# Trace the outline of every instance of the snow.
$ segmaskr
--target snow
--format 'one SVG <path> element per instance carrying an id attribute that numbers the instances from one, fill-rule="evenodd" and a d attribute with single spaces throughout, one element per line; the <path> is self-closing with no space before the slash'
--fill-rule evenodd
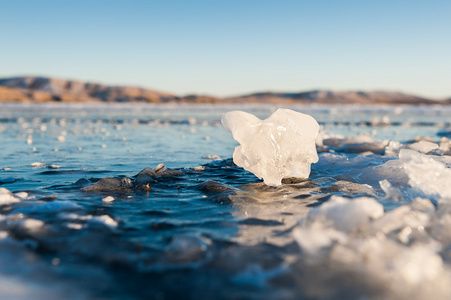
<path id="1" fill-rule="evenodd" d="M 234 111 L 226 113 L 222 116 L 222 123 L 225 129 L 232 133 L 234 139 L 242 145 L 236 147 L 233 156 L 233 160 L 235 164 L 251 172 L 258 177 L 263 179 L 265 184 L 271 186 L 279 186 L 283 177 L 293 177 L 308 178 L 310 173 L 310 165 L 318 161 L 315 142 L 319 129 L 319 125 L 313 117 L 288 109 L 279 109 L 263 121 L 251 114 L 241 111 Z"/>

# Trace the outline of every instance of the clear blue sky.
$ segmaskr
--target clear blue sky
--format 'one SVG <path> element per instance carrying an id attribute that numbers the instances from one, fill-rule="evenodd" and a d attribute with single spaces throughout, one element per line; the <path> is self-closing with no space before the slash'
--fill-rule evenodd
<path id="1" fill-rule="evenodd" d="M 451 1 L 422 0 L 390 1 L 320 1 L 212 0 L 208 1 L 136 0 L 0 0 L 0 25 L 2 30 L 0 46 L 0 77 L 23 75 L 42 75 L 93 81 L 109 84 L 137 85 L 180 94 L 198 93 L 225 96 L 260 91 L 300 91 L 322 88 L 340 90 L 360 89 L 365 90 L 389 89 L 437 98 L 451 97 Z"/>

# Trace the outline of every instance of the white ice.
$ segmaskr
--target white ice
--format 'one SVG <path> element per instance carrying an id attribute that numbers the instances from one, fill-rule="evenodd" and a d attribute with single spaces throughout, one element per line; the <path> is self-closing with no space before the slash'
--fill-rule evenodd
<path id="1" fill-rule="evenodd" d="M 413 187 L 418 189 L 429 195 L 436 195 L 440 197 L 451 201 L 451 169 L 447 166 L 446 162 L 451 162 L 451 159 L 442 158 L 438 156 L 434 160 L 434 156 L 424 155 L 418 155 L 417 157 L 413 156 L 409 161 L 405 162 L 403 166 L 409 178 L 409 184 Z"/>
<path id="2" fill-rule="evenodd" d="M 106 202 L 107 203 L 111 202 L 115 200 L 115 198 L 111 196 L 107 196 L 107 197 L 102 198 L 102 202 Z"/>
<path id="3" fill-rule="evenodd" d="M 423 153 L 427 153 L 434 150 L 439 148 L 440 147 L 436 144 L 428 141 L 422 140 L 419 141 L 410 145 L 409 146 L 410 149 L 418 151 Z"/>
<path id="4" fill-rule="evenodd" d="M 106 226 L 111 229 L 115 229 L 118 225 L 118 222 L 116 221 L 108 215 L 100 215 L 96 216 L 90 215 L 81 215 L 74 213 L 61 213 L 58 215 L 61 219 L 74 221 L 77 220 L 85 221 L 93 223 L 102 224 Z M 78 229 L 80 228 L 75 228 Z"/>
<path id="5" fill-rule="evenodd" d="M 0 188 L 0 205 L 4 205 L 13 203 L 20 202 L 20 200 L 16 197 L 8 190 L 5 188 Z"/>
<path id="6" fill-rule="evenodd" d="M 234 111 L 226 113 L 222 116 L 222 123 L 225 129 L 232 133 L 234 139 L 242 145 L 236 147 L 233 156 L 233 160 L 235 164 L 251 172 L 258 177 L 263 179 L 265 184 L 271 186 L 279 186 L 283 177 L 293 177 L 308 178 L 310 171 L 310 164 L 318 162 L 318 156 L 316 151 L 315 140 L 319 130 L 319 126 L 315 119 L 311 116 L 287 109 L 279 109 L 265 120 L 261 120 L 252 114 L 241 111 Z"/>
<path id="7" fill-rule="evenodd" d="M 316 263 L 327 260 L 329 264 L 334 265 L 338 264 L 344 269 L 355 270 L 363 280 L 385 283 L 383 286 L 391 299 L 423 299 L 429 295 L 436 299 L 449 294 L 450 275 L 439 253 L 450 239 L 448 222 L 438 224 L 434 205 L 427 199 L 417 199 L 388 212 L 384 212 L 381 205 L 375 200 L 367 197 L 350 199 L 335 196 L 321 206 L 311 210 L 308 215 L 293 232 L 293 236 L 305 255 L 311 259 L 311 263 Z M 428 227 L 436 239 L 429 236 Z M 447 212 L 441 212 L 446 216 L 451 216 Z"/>
<path id="8" fill-rule="evenodd" d="M 308 223 L 321 219 L 341 231 L 349 233 L 354 230 L 358 230 L 366 226 L 369 221 L 375 219 L 380 218 L 385 213 L 382 205 L 372 198 L 366 197 L 361 197 L 355 200 L 345 198 L 338 196 L 333 196 L 329 201 L 310 211 L 309 215 L 307 219 Z"/>

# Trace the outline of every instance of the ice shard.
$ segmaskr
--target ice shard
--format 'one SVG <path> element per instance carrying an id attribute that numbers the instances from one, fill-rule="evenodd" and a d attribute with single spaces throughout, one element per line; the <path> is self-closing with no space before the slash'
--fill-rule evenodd
<path id="1" fill-rule="evenodd" d="M 233 111 L 226 113 L 222 116 L 222 123 L 225 129 L 232 133 L 234 139 L 241 144 L 235 148 L 233 156 L 234 163 L 264 180 L 265 184 L 271 186 L 280 186 L 282 178 L 289 177 L 308 178 L 310 171 L 310 164 L 318 162 L 315 140 L 319 130 L 319 125 L 313 117 L 288 109 L 279 109 L 265 120 L 261 120 L 252 114 L 241 111 Z"/>

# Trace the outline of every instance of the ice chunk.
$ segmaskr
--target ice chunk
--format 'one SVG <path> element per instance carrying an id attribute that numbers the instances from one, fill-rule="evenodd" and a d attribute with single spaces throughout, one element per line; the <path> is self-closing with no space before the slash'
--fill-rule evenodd
<path id="1" fill-rule="evenodd" d="M 118 222 L 108 215 L 97 215 L 99 216 L 87 215 L 83 216 L 75 213 L 61 213 L 57 216 L 62 219 L 76 221 L 76 220 L 85 221 L 98 224 L 102 224 L 111 229 L 115 229 L 118 225 Z M 73 228 L 73 226 L 71 224 L 69 227 Z M 75 229 L 80 229 L 78 228 L 74 228 Z"/>
<path id="2" fill-rule="evenodd" d="M 381 298 L 400 299 L 424 299 L 432 291 L 436 289 L 441 293 L 448 295 L 449 290 L 444 291 L 439 289 L 449 285 L 449 273 L 440 254 L 443 245 L 428 236 L 427 229 L 436 218 L 434 205 L 427 199 L 418 198 L 410 203 L 397 208 L 384 214 L 375 199 L 367 198 L 346 199 L 339 197 L 333 197 L 330 201 L 310 211 L 308 217 L 293 230 L 293 237 L 301 248 L 307 262 L 324 266 L 324 261 L 333 279 L 334 266 L 338 266 L 342 270 L 334 276 L 351 275 L 357 275 L 362 281 L 371 284 L 377 282 L 381 283 L 380 288 L 384 290 L 386 294 Z M 449 228 L 451 221 L 441 223 L 435 231 L 435 236 L 450 241 Z M 433 288 L 429 289 L 432 284 Z"/>
<path id="3" fill-rule="evenodd" d="M 410 247 L 409 251 L 404 251 L 404 255 L 397 255 L 393 261 L 392 265 L 395 270 L 398 270 L 402 279 L 407 283 L 412 285 L 416 285 L 426 280 L 434 280 L 440 277 L 443 271 L 443 262 L 440 256 L 433 252 L 429 247 L 421 245 Z"/>
<path id="4" fill-rule="evenodd" d="M 115 198 L 111 196 L 106 196 L 108 197 L 104 197 L 102 200 L 102 202 L 107 202 L 105 203 L 111 202 L 115 200 Z"/>
<path id="5" fill-rule="evenodd" d="M 392 185 L 387 179 L 382 179 L 384 180 L 379 181 L 380 186 L 383 191 L 385 192 L 387 200 L 388 199 L 390 199 L 396 201 L 401 201 L 403 197 L 402 198 L 402 194 L 401 190 L 397 187 Z"/>
<path id="6" fill-rule="evenodd" d="M 222 123 L 225 129 L 231 132 L 233 136 L 241 145 L 236 147 L 233 156 L 233 160 L 235 164 L 253 173 L 258 177 L 263 178 L 265 184 L 271 186 L 279 186 L 283 177 L 295 177 L 308 178 L 310 171 L 310 164 L 318 162 L 318 156 L 316 151 L 315 140 L 319 130 L 319 126 L 314 117 L 287 109 L 279 109 L 265 120 L 261 120 L 253 115 L 242 111 L 233 111 L 222 115 Z"/>
<path id="7" fill-rule="evenodd" d="M 29 197 L 27 192 L 18 192 L 14 194 L 17 198 L 18 197 L 22 199 L 28 199 L 32 197 Z"/>
<path id="8" fill-rule="evenodd" d="M 341 135 L 332 134 L 323 137 L 323 145 L 325 149 L 329 148 L 340 151 L 343 151 L 347 153 L 372 154 L 377 153 L 383 153 L 385 148 L 388 144 L 388 141 L 377 141 L 373 139 L 374 138 L 367 134 L 361 134 L 357 136 L 349 136 L 345 137 Z"/>
<path id="9" fill-rule="evenodd" d="M 5 188 L 0 188 L 0 205 L 11 204 L 11 203 L 20 202 L 20 200 L 16 197 L 8 190 Z"/>
<path id="10" fill-rule="evenodd" d="M 390 141 L 388 145 L 385 148 L 385 155 L 388 156 L 398 156 L 401 149 L 405 148 L 405 145 L 404 145 L 397 141 Z"/>
<path id="11" fill-rule="evenodd" d="M 351 232 L 359 230 L 367 226 L 370 220 L 381 218 L 384 214 L 384 210 L 382 205 L 372 198 L 368 197 L 363 197 L 352 199 L 350 199 L 338 196 L 333 196 L 329 201 L 314 209 L 310 212 L 307 218 L 307 222 L 315 222 L 322 221 L 331 225 L 335 228 L 341 231 L 350 233 Z"/>
<path id="12" fill-rule="evenodd" d="M 373 222 L 372 227 L 373 231 L 376 232 L 380 231 L 386 234 L 401 229 L 405 227 L 413 229 L 422 230 L 427 227 L 430 221 L 432 212 L 434 210 L 434 206 L 429 200 L 418 198 L 409 205 L 404 205 L 386 213 L 383 217 Z"/>
<path id="13" fill-rule="evenodd" d="M 36 232 L 42 229 L 42 228 L 45 224 L 43 221 L 31 218 L 29 218 L 24 220 L 21 223 L 21 227 L 27 231 L 28 232 Z"/>
<path id="14" fill-rule="evenodd" d="M 335 242 L 339 242 L 343 244 L 348 242 L 348 238 L 347 233 L 356 233 L 367 228 L 371 220 L 381 218 L 384 213 L 382 205 L 372 198 L 364 197 L 349 199 L 337 196 L 333 196 L 329 201 L 318 207 L 310 211 L 306 219 L 303 220 L 302 226 L 298 227 L 293 230 L 293 236 L 305 254 L 314 255 L 320 255 L 320 251 L 329 247 Z"/>
<path id="15" fill-rule="evenodd" d="M 116 221 L 108 215 L 101 215 L 99 216 L 89 216 L 87 219 L 92 222 L 102 224 L 112 229 L 116 228 L 118 226 L 118 222 Z"/>
<path id="16" fill-rule="evenodd" d="M 345 243 L 348 237 L 343 233 L 333 229 L 329 228 L 324 228 L 321 226 L 317 225 L 310 227 L 298 227 L 293 230 L 293 236 L 296 241 L 299 245 L 303 252 L 310 255 L 314 255 L 318 253 L 321 249 L 328 247 L 335 241 L 339 241 Z"/>
<path id="17" fill-rule="evenodd" d="M 422 140 L 421 141 L 414 143 L 408 146 L 410 149 L 418 151 L 423 153 L 427 153 L 431 151 L 439 148 L 440 147 L 436 144 L 428 141 Z"/>
<path id="18" fill-rule="evenodd" d="M 33 162 L 35 163 L 31 163 L 30 166 L 35 167 L 41 167 L 45 165 L 44 163 L 38 162 Z"/>
<path id="19" fill-rule="evenodd" d="M 451 141 L 446 137 L 442 137 L 442 138 L 440 142 L 439 148 L 443 153 L 445 155 L 451 155 L 450 150 L 451 152 Z"/>
<path id="20" fill-rule="evenodd" d="M 451 169 L 446 166 L 445 164 L 430 157 L 426 156 L 427 157 L 418 157 L 404 163 L 404 168 L 408 175 L 410 185 L 422 191 L 428 195 L 436 195 L 451 200 L 451 188 L 450 184 L 451 180 Z"/>

